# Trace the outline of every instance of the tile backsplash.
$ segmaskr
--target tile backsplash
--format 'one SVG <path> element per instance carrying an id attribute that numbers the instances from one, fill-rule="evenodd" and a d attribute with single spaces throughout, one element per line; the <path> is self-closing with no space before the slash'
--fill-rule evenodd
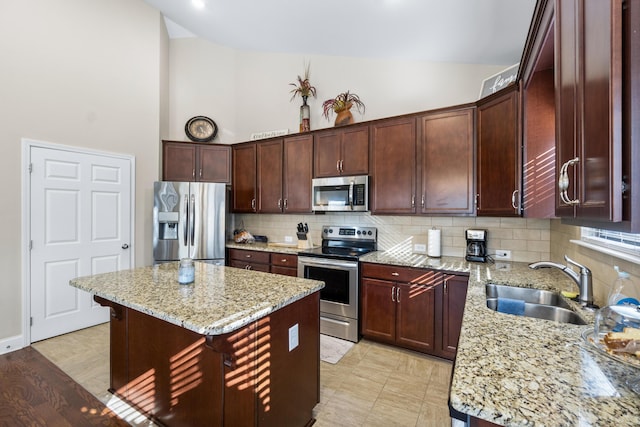
<path id="1" fill-rule="evenodd" d="M 488 253 L 493 254 L 498 249 L 511 251 L 512 261 L 531 262 L 548 260 L 550 256 L 550 219 L 459 217 L 383 216 L 373 216 L 368 213 L 327 213 L 312 215 L 245 214 L 234 214 L 235 228 L 243 227 L 252 234 L 266 235 L 270 242 L 285 242 L 285 236 L 290 236 L 296 242 L 296 223 L 307 222 L 310 230 L 309 234 L 315 245 L 321 242 L 321 226 L 326 225 L 357 225 L 378 227 L 378 249 L 412 253 L 415 244 L 427 244 L 427 233 L 432 226 L 441 230 L 441 246 L 442 256 L 464 256 L 466 245 L 465 230 L 469 228 L 488 229 Z"/>

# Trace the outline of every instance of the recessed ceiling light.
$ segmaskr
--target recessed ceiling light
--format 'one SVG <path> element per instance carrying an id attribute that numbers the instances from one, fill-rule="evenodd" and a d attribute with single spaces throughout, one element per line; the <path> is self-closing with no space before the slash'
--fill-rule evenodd
<path id="1" fill-rule="evenodd" d="M 203 0 L 192 0 L 192 2 L 193 6 L 197 9 L 203 9 L 205 6 L 205 1 Z"/>

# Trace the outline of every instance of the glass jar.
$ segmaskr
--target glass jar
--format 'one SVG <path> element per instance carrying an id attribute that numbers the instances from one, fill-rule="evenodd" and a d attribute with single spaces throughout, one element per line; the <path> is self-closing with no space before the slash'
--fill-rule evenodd
<path id="1" fill-rule="evenodd" d="M 180 261 L 178 271 L 178 282 L 181 284 L 186 284 L 193 283 L 195 279 L 195 268 L 193 260 L 190 258 L 182 258 Z"/>

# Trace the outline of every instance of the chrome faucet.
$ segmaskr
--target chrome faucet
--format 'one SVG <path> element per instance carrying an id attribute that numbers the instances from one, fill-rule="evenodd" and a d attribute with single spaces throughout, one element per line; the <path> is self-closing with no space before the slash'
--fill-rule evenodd
<path id="1" fill-rule="evenodd" d="M 557 268 L 569 276 L 578 285 L 579 291 L 578 301 L 584 306 L 593 306 L 593 299 L 592 276 L 590 269 L 572 260 L 566 255 L 564 257 L 568 264 L 572 264 L 580 269 L 580 274 L 576 273 L 569 265 L 564 265 L 557 263 L 546 261 L 538 262 L 529 264 L 529 267 L 533 269 L 544 268 Z"/>

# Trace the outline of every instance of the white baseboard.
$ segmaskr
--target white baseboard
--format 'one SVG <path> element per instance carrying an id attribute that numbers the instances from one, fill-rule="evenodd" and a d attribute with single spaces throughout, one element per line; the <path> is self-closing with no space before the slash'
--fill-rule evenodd
<path id="1" fill-rule="evenodd" d="M 0 355 L 3 354 L 18 350 L 24 347 L 24 337 L 21 335 L 17 336 L 11 337 L 1 340 L 0 341 Z"/>

